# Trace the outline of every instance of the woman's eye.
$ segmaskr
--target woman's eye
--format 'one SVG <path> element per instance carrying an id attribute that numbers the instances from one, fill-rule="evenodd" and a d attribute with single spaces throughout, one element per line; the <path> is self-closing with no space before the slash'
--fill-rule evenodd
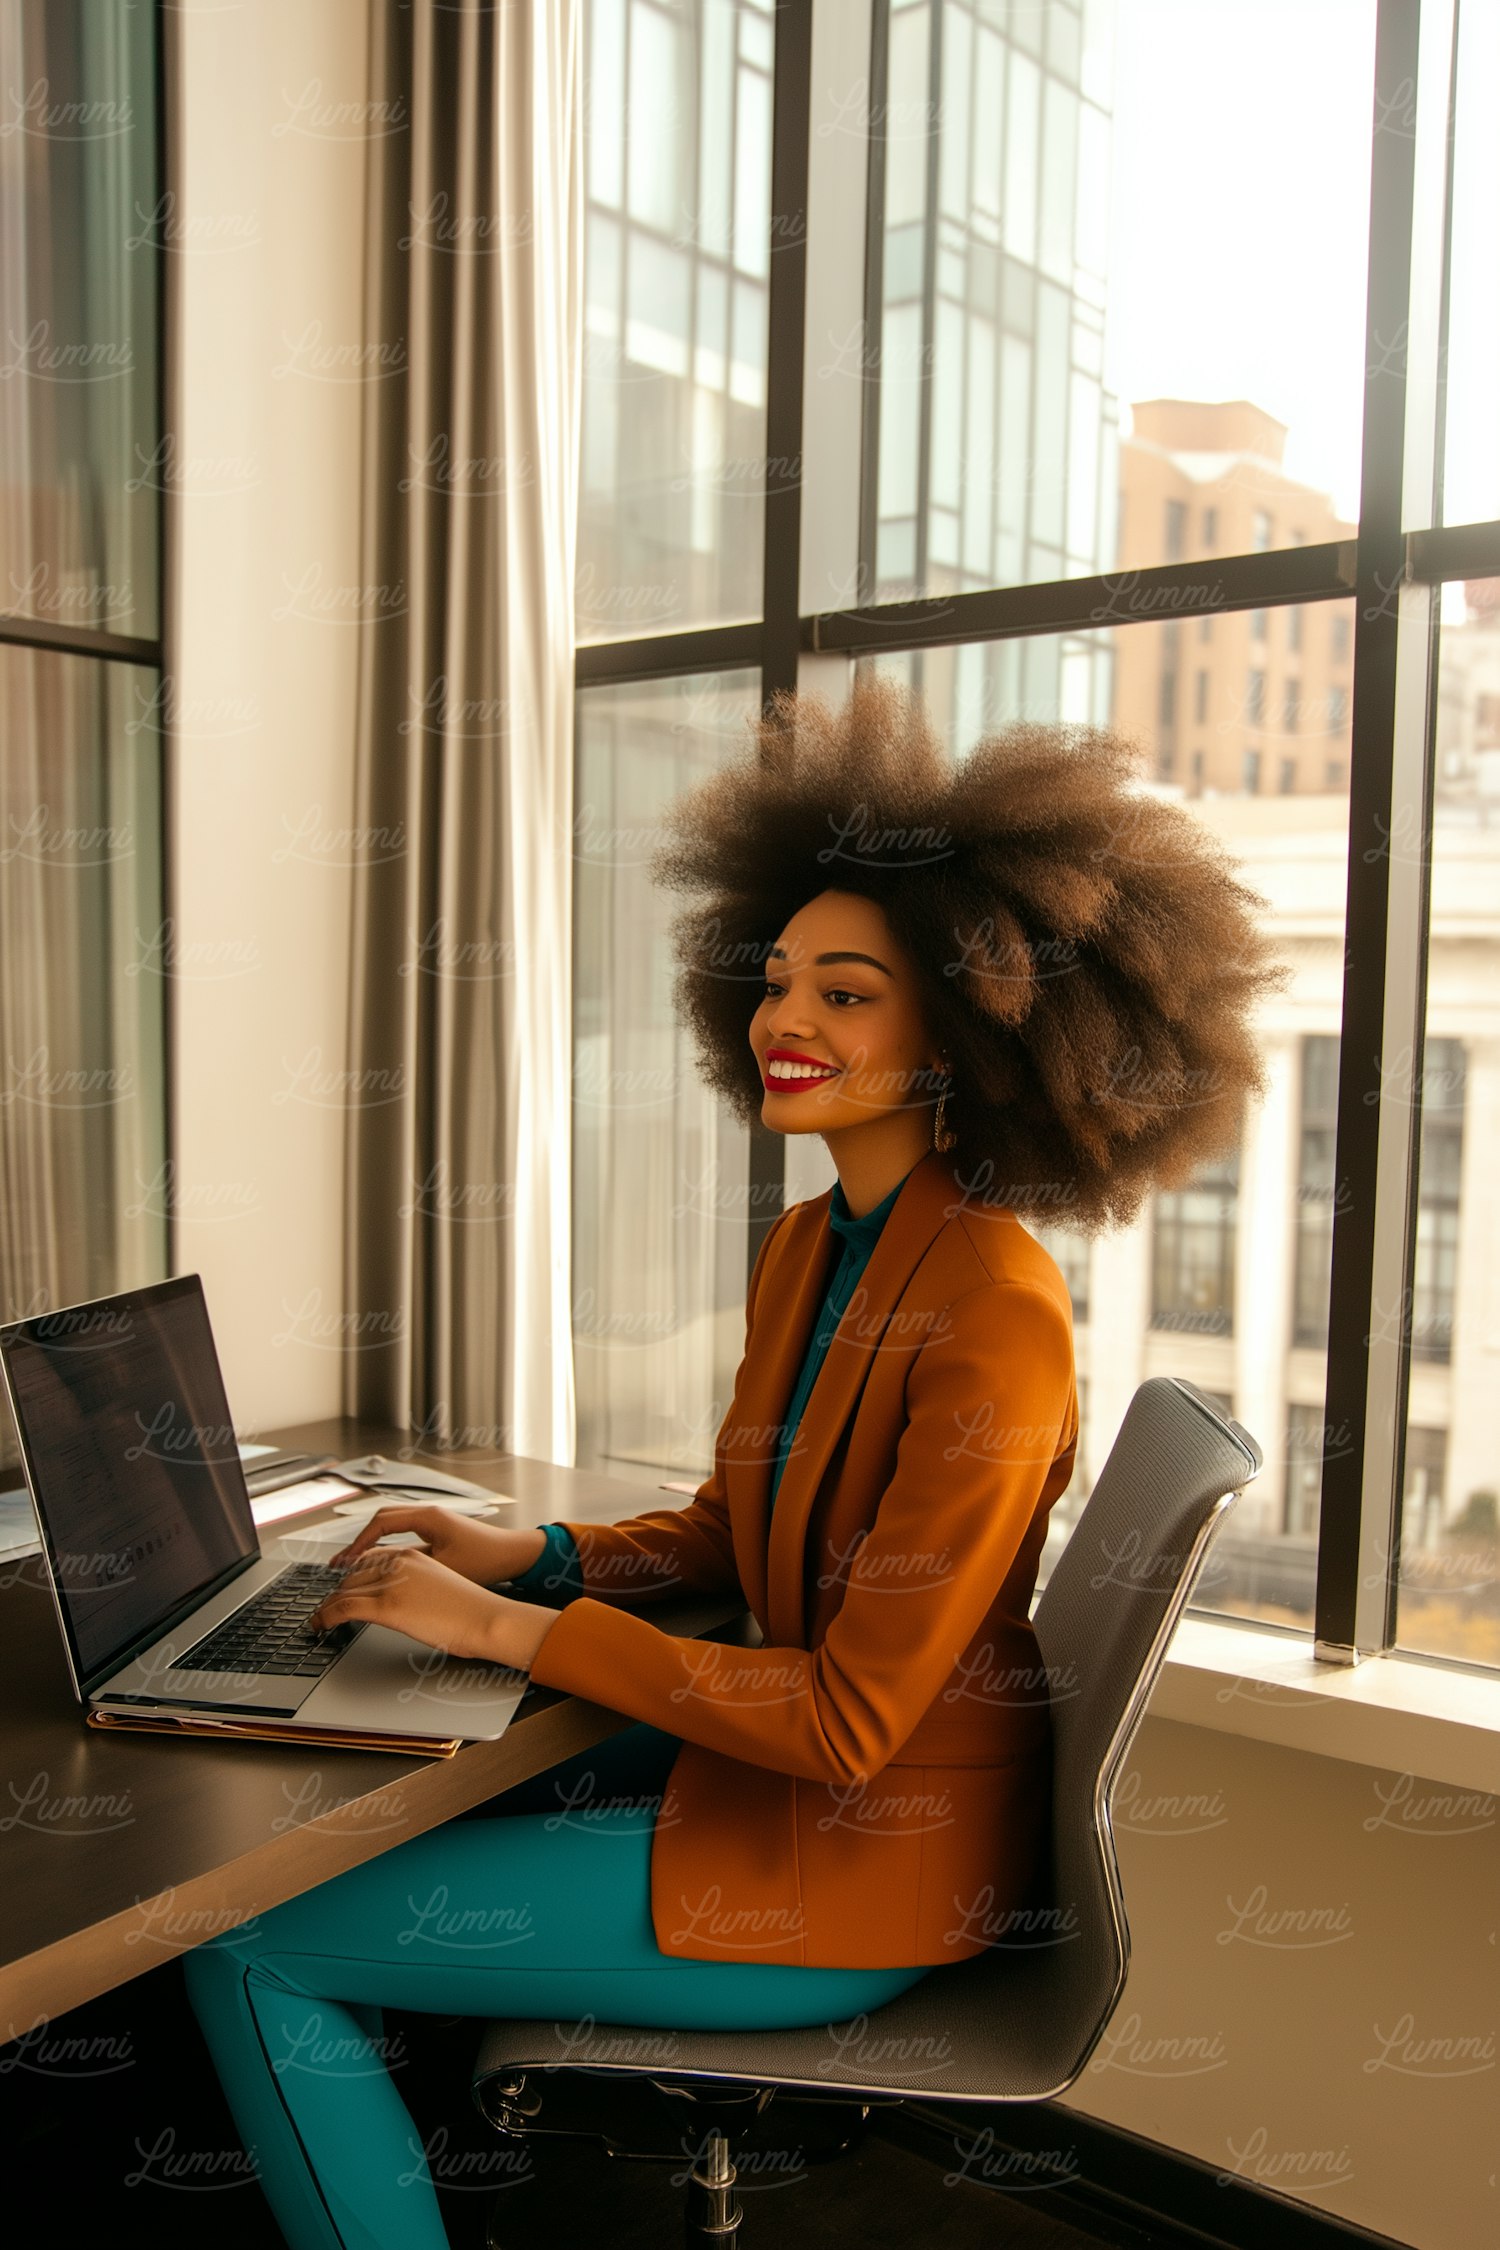
<path id="1" fill-rule="evenodd" d="M 844 988 L 837 988 L 824 996 L 829 999 L 842 998 L 859 1003 L 863 997 Z M 777 984 L 767 981 L 763 988 L 763 999 L 770 997 L 781 989 Z"/>

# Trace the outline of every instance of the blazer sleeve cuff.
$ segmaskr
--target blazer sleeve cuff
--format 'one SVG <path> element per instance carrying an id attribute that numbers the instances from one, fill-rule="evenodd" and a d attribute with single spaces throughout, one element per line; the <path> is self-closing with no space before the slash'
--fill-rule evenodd
<path id="1" fill-rule="evenodd" d="M 676 1732 L 671 1720 L 681 1714 L 660 1685 L 646 1676 L 649 1662 L 662 1637 L 659 1627 L 627 1611 L 583 1594 L 568 1603 L 548 1630 L 528 1671 L 534 1682 L 591 1700 L 626 1715 Z"/>

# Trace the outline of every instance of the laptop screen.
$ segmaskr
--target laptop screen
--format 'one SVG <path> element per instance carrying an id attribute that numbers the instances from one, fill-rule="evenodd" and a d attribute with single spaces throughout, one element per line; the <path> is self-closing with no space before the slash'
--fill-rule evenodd
<path id="1" fill-rule="evenodd" d="M 260 1549 L 198 1274 L 0 1326 L 0 1352 L 79 1687 L 87 1690 Z"/>

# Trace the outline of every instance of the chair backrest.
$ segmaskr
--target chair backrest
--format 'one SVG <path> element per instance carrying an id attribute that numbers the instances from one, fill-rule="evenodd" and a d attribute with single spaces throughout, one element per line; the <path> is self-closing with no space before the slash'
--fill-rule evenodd
<path id="1" fill-rule="evenodd" d="M 1254 1438 L 1179 1377 L 1156 1377 L 1138 1388 L 1091 1494 L 1048 1579 L 1033 1618 L 1051 1694 L 1054 1750 L 1050 1932 L 1040 1932 L 1048 1954 L 1049 2011 L 1073 2040 L 1092 2026 L 1075 2068 L 1080 2068 L 1105 2027 L 1123 1985 L 1129 1954 L 1129 1929 L 1109 1815 L 1115 1784 L 1208 1547 L 1238 1491 L 1261 1470 L 1263 1456 Z"/>

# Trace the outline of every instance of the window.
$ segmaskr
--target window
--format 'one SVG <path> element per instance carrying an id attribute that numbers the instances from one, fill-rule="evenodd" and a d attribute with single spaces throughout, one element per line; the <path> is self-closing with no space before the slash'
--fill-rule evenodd
<path id="1" fill-rule="evenodd" d="M 672 1085 L 680 1033 L 672 1011 L 667 897 L 650 884 L 639 852 L 613 848 L 610 839 L 650 836 L 664 804 L 732 753 L 757 705 L 758 674 L 741 672 L 586 688 L 578 696 L 576 734 L 578 837 L 574 852 L 576 1083 L 597 1093 L 575 1095 L 572 1134 L 575 1296 L 574 1355 L 579 1461 L 647 1482 L 700 1470 L 704 1436 L 696 1410 L 683 1414 L 680 1403 L 728 1399 L 743 1344 L 744 1244 L 707 1203 L 679 1202 L 671 1228 L 658 1223 L 684 1181 L 706 1167 L 729 1194 L 749 1195 L 749 1135 L 696 1079 L 668 1097 L 649 1089 Z M 649 1093 L 637 1102 L 611 1102 L 606 1089 L 627 1080 Z"/>
<path id="2" fill-rule="evenodd" d="M 1316 1035 L 1301 1040 L 1300 1120 L 1295 1242 L 1293 1344 L 1325 1347 L 1327 1338 L 1330 1261 L 1332 1237 L 1339 1039 L 1335 1037 Z"/>
<path id="3" fill-rule="evenodd" d="M 1031 1225 L 1030 1230 L 1050 1253 L 1060 1268 L 1068 1287 L 1076 1327 L 1088 1322 L 1090 1306 L 1089 1284 L 1090 1266 L 1090 1245 L 1088 1239 L 1059 1226 Z"/>
<path id="4" fill-rule="evenodd" d="M 718 755 L 718 742 L 678 744 L 716 694 L 739 711 L 798 678 L 798 648 L 828 690 L 867 660 L 913 680 L 954 756 L 1013 716 L 1119 725 L 1152 748 L 1154 776 L 1243 863 L 1296 952 L 1297 989 L 1263 1016 L 1269 1095 L 1245 1120 L 1244 1157 L 1156 1200 L 1108 1249 L 1111 1275 L 1129 1267 L 1136 1324 L 1080 1324 L 1079 1388 L 1114 1409 L 1122 1354 L 1135 1375 L 1175 1366 L 1240 1407 L 1266 1451 L 1213 1599 L 1284 1626 L 1345 1641 L 1422 1647 L 1500 1667 L 1487 1587 L 1495 1582 L 1500 1447 L 1484 1291 L 1500 1253 L 1482 1173 L 1497 1098 L 1488 1032 L 1496 862 L 1500 611 L 1484 590 L 1500 579 L 1500 443 L 1489 407 L 1487 183 L 1472 161 L 1486 134 L 1478 9 L 1462 11 L 1455 171 L 1410 182 L 1370 117 L 1375 9 L 1356 11 L 1332 100 L 1383 176 L 1389 238 L 1452 270 L 1446 395 L 1425 362 L 1414 273 L 1369 250 L 1366 181 L 1321 228 L 1284 232 L 1266 263 L 1264 200 L 1222 134 L 1194 176 L 1225 269 L 1257 253 L 1256 357 L 1198 397 L 1189 360 L 1132 361 L 1127 338 L 1151 329 L 1138 304 L 1104 352 L 1104 308 L 1132 289 L 1179 290 L 1182 246 L 1137 207 L 1181 112 L 1179 32 L 1152 12 L 1115 11 L 1130 68 L 1111 72 L 1083 11 L 1005 10 L 985 0 L 905 0 L 871 10 L 878 51 L 805 68 L 804 13 L 749 0 L 597 0 L 587 8 L 591 390 L 579 548 L 605 598 L 578 656 L 580 765 L 597 795 L 608 772 Z M 617 1374 L 594 1390 L 592 1433 L 654 1482 L 664 1456 L 703 1471 L 755 1247 L 781 1203 L 821 1188 L 802 1149 L 756 1126 L 710 1151 L 753 1215 L 712 1252 L 679 1197 L 687 1286 L 670 1301 L 698 1356 L 663 1354 L 637 1401 Z M 1367 1584 L 1383 1440 L 1357 1379 L 1379 1350 L 1380 1306 L 1328 1297 L 1331 1245 L 1385 1274 L 1401 1224 L 1400 1367 L 1388 1394 L 1402 1426 L 1384 1505 L 1409 1504 L 1394 1586 Z M 580 909 L 590 945 L 579 1036 L 633 1048 L 633 988 L 652 989 L 651 1039 L 666 1044 L 662 938 L 643 901 L 617 925 L 614 960 L 597 932 L 609 886 L 584 869 Z M 1389 767 L 1397 839 L 1425 835 L 1417 748 L 1437 775 L 1427 948 L 1388 945 L 1381 904 L 1392 842 L 1367 826 Z M 1428 1082 L 1423 1121 L 1383 1090 L 1373 1041 L 1340 1038 L 1345 976 L 1426 1031 Z M 1305 59 L 1279 57 L 1274 73 L 1202 90 L 1266 139 L 1300 113 Z M 1364 448 L 1364 403 L 1390 350 L 1409 356 L 1406 445 Z M 708 1122 L 690 1073 L 676 1072 L 667 1135 L 700 1177 Z M 617 1224 L 602 1145 L 585 1126 L 580 1242 Z M 1393 691 L 1442 587 L 1440 694 Z M 808 169 L 811 210 L 770 211 L 768 84 L 775 67 L 778 183 Z M 1394 527 L 1432 525 L 1440 511 L 1410 478 L 1437 450 L 1448 517 L 1413 554 Z M 886 85 L 902 125 L 859 134 L 849 85 Z M 766 457 L 795 469 L 802 539 L 788 538 Z M 1356 675 L 1371 790 L 1347 806 Z M 1412 1239 L 1377 1183 L 1415 1175 Z M 1444 1041 L 1462 1051 L 1462 1105 L 1438 1099 Z M 1380 13 L 1395 49 L 1414 40 L 1421 1 Z M 1080 621 L 1073 579 L 1112 577 L 1118 590 Z M 1228 0 L 1245 54 L 1264 48 L 1249 0 Z M 1345 969 L 1344 899 L 1360 902 L 1363 942 Z M 1152 570 L 1152 610 L 1129 605 L 1128 573 Z M 1446 456 L 1419 416 L 1447 395 Z M 1194 643 L 1191 689 L 1162 618 Z M 1397 598 L 1421 624 L 1397 640 Z M 1357 590 L 1328 557 L 1354 552 Z"/>
<path id="5" fill-rule="evenodd" d="M 158 393 L 163 255 L 157 114 L 158 10 L 121 0 L 49 0 L 46 6 L 4 8 L 7 118 L 0 139 L 4 396 L 0 425 L 0 770 L 6 839 L 0 858 L 0 929 L 7 1056 L 0 1112 L 0 1174 L 7 1182 L 0 1240 L 0 1298 L 14 1311 L 77 1303 L 173 1272 L 166 1113 L 167 910 L 163 880 L 163 744 L 166 727 L 160 587 L 163 488 L 169 479 Z M 9 1486 L 21 1482 L 11 1414 L 0 1406 L 0 1470 Z"/>
<path id="6" fill-rule="evenodd" d="M 1238 1152 L 1202 1168 L 1191 1186 L 1156 1196 L 1152 1293 L 1152 1327 L 1223 1337 L 1232 1335 L 1238 1191 L 1238 1156 Z"/>
<path id="7" fill-rule="evenodd" d="M 1287 1447 L 1288 1476 L 1284 1502 L 1283 1535 L 1296 1540 L 1315 1540 L 1318 1526 L 1325 1428 L 1321 1404 L 1295 1403 L 1288 1408 Z"/>
<path id="8" fill-rule="evenodd" d="M 1428 1040 L 1423 1062 L 1416 1253 L 1409 1345 L 1414 1358 L 1448 1363 L 1451 1355 L 1459 1232 L 1460 1183 L 1466 1074 L 1463 1043 L 1455 1039 Z"/>
<path id="9" fill-rule="evenodd" d="M 613 6 L 594 0 L 583 47 L 588 123 L 582 460 L 577 552 L 577 630 L 580 641 L 604 641 L 753 617 L 760 609 L 766 408 L 771 102 L 767 14 L 746 0 L 715 7 Z"/>
<path id="10" fill-rule="evenodd" d="M 1317 426 L 1347 433 L 1312 481 L 1353 505 L 1362 407 L 1358 364 L 1338 355 L 1342 332 L 1322 277 L 1362 258 L 1367 219 L 1360 183 L 1314 239 L 1288 234 L 1262 269 L 1264 213 L 1233 143 L 1299 137 L 1304 96 L 1293 64 L 1278 78 L 1227 73 L 1211 96 L 1228 129 L 1199 160 L 1199 184 L 1213 211 L 1215 266 L 1244 261 L 1276 278 L 1257 290 L 1257 344 L 1213 398 L 1162 395 L 1127 361 L 1117 394 L 1105 345 L 1105 305 L 1117 333 L 1154 327 L 1158 279 L 1132 280 L 1116 246 L 1155 235 L 1161 210 L 1144 183 L 1178 128 L 1182 41 L 1171 17 L 1051 6 L 1009 9 L 992 0 L 923 0 L 876 7 L 873 68 L 844 55 L 845 100 L 832 99 L 812 127 L 819 156 L 850 136 L 848 86 L 858 78 L 887 88 L 888 124 L 869 143 L 870 301 L 862 323 L 827 322 L 828 336 L 871 368 L 863 550 L 875 599 L 1005 587 L 1184 560 L 1222 543 L 1216 509 L 1201 505 L 1191 468 L 1196 456 L 1227 457 L 1223 490 L 1281 463 L 1289 432 L 1267 405 L 1268 388 L 1304 399 Z M 1373 83 L 1373 22 L 1351 26 L 1332 103 L 1334 131 L 1368 133 L 1357 85 Z M 1227 39 L 1255 42 L 1259 22 L 1250 0 L 1219 0 Z M 1058 40 L 1081 36 L 1078 66 L 1060 63 Z M 846 256 L 863 265 L 864 238 L 851 219 Z M 1110 48 L 1129 39 L 1130 69 L 1116 68 Z"/>

